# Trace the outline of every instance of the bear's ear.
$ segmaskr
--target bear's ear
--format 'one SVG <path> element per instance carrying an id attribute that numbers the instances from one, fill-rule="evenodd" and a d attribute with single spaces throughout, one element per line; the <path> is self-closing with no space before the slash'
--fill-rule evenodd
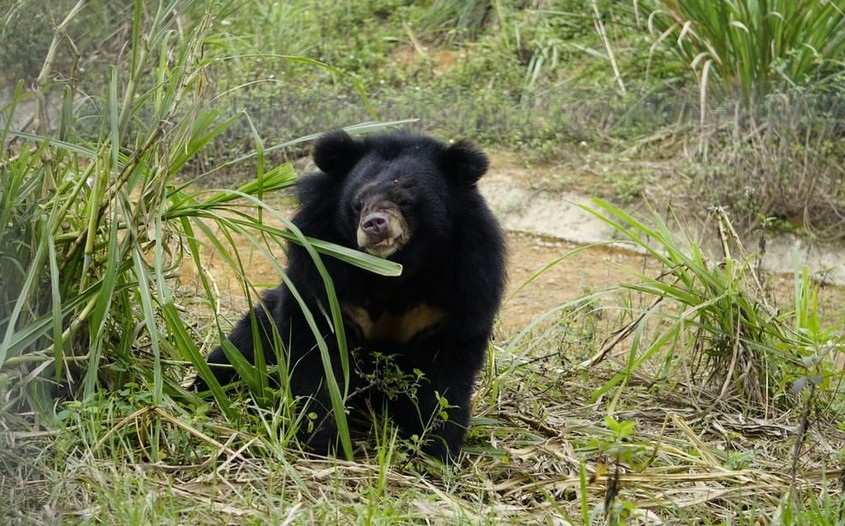
<path id="1" fill-rule="evenodd" d="M 324 135 L 315 143 L 312 152 L 312 157 L 317 167 L 325 173 L 332 175 L 346 175 L 363 155 L 364 151 L 363 145 L 353 139 L 344 130 L 338 130 Z"/>
<path id="2" fill-rule="evenodd" d="M 468 142 L 464 141 L 459 141 L 448 147 L 441 159 L 441 167 L 456 180 L 468 185 L 474 185 L 487 171 L 489 164 L 487 156 L 480 150 Z"/>

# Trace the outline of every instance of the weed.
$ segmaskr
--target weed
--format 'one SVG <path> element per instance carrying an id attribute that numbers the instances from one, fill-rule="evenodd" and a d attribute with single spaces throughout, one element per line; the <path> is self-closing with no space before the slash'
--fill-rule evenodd
<path id="1" fill-rule="evenodd" d="M 749 122 L 738 122 L 734 115 L 721 126 L 706 132 L 706 162 L 690 164 L 691 177 L 700 195 L 709 202 L 730 209 L 736 223 L 748 231 L 778 220 L 789 228 L 823 239 L 840 239 L 844 234 L 841 218 L 845 207 L 845 196 L 842 191 L 843 170 L 842 165 L 843 152 L 835 137 L 839 134 L 835 110 L 822 110 L 820 97 L 807 94 L 793 93 L 791 97 L 778 97 L 767 100 L 764 124 L 756 125 Z"/>

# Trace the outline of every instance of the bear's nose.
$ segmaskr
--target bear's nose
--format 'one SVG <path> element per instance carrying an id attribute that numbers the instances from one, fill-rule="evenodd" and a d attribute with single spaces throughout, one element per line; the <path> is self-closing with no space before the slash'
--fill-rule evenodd
<path id="1" fill-rule="evenodd" d="M 374 212 L 363 217 L 361 224 L 361 228 L 368 234 L 372 236 L 381 236 L 385 234 L 388 228 L 389 218 L 386 214 L 379 212 Z"/>

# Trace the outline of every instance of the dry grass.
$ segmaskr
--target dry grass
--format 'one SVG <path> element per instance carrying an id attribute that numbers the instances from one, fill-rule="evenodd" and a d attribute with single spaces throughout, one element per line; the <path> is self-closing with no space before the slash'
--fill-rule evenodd
<path id="1" fill-rule="evenodd" d="M 831 422 L 814 418 L 803 438 L 804 444 L 794 474 L 790 466 L 801 417 L 801 408 L 758 419 L 717 407 L 704 408 L 693 406 L 682 384 L 670 391 L 655 389 L 655 379 L 642 372 L 627 385 L 614 413 L 616 420 L 636 422 L 635 432 L 618 441 L 604 422 L 612 397 L 592 397 L 624 364 L 616 356 L 588 369 L 573 368 L 556 355 L 515 366 L 505 377 L 485 378 L 477 395 L 476 423 L 460 468 L 452 470 L 403 457 L 401 447 L 363 448 L 355 462 L 307 457 L 293 451 L 283 451 L 261 433 L 233 431 L 186 414 L 180 408 L 145 408 L 103 424 L 100 435 L 89 437 L 77 427 L 61 433 L 10 432 L 4 422 L 0 506 L 7 524 L 104 523 L 226 524 L 254 522 L 284 524 L 345 523 L 456 523 L 561 524 L 582 522 L 585 511 L 592 522 L 603 522 L 608 495 L 612 494 L 611 514 L 631 523 L 772 523 L 793 491 L 796 498 L 815 500 L 826 492 L 841 492 L 842 463 L 835 460 L 845 447 L 845 433 Z M 180 444 L 156 463 L 146 457 L 144 443 L 150 440 L 149 429 L 157 429 Z"/>
<path id="2" fill-rule="evenodd" d="M 607 388 L 625 367 L 632 348 L 631 322 L 654 301 L 647 294 L 623 298 L 603 297 L 599 304 L 577 301 L 502 339 L 477 391 L 474 423 L 461 464 L 453 470 L 408 457 L 408 450 L 387 434 L 357 445 L 356 462 L 306 456 L 279 438 L 280 417 L 263 410 L 245 410 L 242 425 L 235 430 L 207 408 L 177 404 L 150 405 L 144 388 L 128 388 L 86 403 L 66 406 L 59 426 L 40 422 L 32 414 L 22 413 L 0 423 L 0 522 L 11 524 L 107 523 L 126 524 L 421 524 L 604 524 L 721 524 L 820 524 L 841 514 L 845 430 L 836 422 L 842 406 L 821 406 L 815 402 L 759 411 L 737 396 L 719 398 L 718 390 L 704 390 L 700 378 L 680 375 L 669 382 L 652 366 L 634 368 L 623 387 Z M 182 285 L 177 292 L 187 320 L 202 341 L 208 318 L 201 289 Z M 806 522 L 783 520 L 785 509 L 806 509 L 815 505 L 830 511 Z M 823 315 L 837 317 L 842 309 L 823 298 L 818 302 Z M 650 275 L 662 274 L 644 260 L 627 263 Z M 232 285 L 210 265 L 209 274 L 229 293 Z M 608 416 L 634 427 L 623 434 L 608 424 Z M 253 267 L 259 280 L 270 280 L 269 273 Z M 548 287 L 541 277 L 526 289 Z"/>

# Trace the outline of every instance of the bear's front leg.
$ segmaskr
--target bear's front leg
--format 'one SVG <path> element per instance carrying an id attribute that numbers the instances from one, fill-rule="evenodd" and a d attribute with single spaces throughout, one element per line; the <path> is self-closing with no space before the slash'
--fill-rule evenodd
<path id="1" fill-rule="evenodd" d="M 463 354 L 458 354 L 451 348 L 447 350 L 441 347 L 428 363 L 415 363 L 414 367 L 420 369 L 424 376 L 416 390 L 416 397 L 412 398 L 408 395 L 402 395 L 389 403 L 389 413 L 405 439 L 415 435 L 425 440 L 421 451 L 446 463 L 456 461 L 468 428 L 471 414 L 471 401 L 475 376 L 482 364 L 487 343 L 485 338 L 461 347 Z"/>

